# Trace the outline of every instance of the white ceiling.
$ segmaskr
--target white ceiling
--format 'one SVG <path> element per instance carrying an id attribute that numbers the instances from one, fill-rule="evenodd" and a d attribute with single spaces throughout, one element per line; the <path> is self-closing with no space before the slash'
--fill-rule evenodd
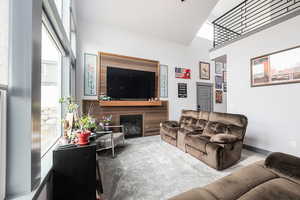
<path id="1" fill-rule="evenodd" d="M 212 11 L 208 19 L 211 22 L 217 18 L 221 16 L 245 0 L 219 0 L 218 2 Z"/>
<path id="2" fill-rule="evenodd" d="M 87 0 L 75 0 L 76 9 L 78 24 L 78 28 L 82 31 L 89 31 L 83 28 L 86 23 L 101 24 L 105 24 L 122 28 L 127 30 L 149 35 L 187 45 L 193 40 L 201 26 L 207 19 L 218 0 L 187 0 L 182 3 L 181 0 Z M 224 2 L 229 0 L 220 0 Z"/>

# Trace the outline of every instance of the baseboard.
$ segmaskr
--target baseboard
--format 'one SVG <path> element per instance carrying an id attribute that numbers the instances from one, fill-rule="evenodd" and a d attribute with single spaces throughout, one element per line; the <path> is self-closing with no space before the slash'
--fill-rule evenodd
<path id="1" fill-rule="evenodd" d="M 262 154 L 267 155 L 271 154 L 273 152 L 263 149 L 259 148 L 244 144 L 243 147 L 248 150 L 258 153 Z"/>

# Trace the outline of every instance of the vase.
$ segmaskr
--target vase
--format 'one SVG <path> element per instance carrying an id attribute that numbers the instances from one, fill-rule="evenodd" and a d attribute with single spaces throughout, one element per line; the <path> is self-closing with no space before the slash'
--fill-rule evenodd
<path id="1" fill-rule="evenodd" d="M 77 134 L 78 139 L 78 143 L 76 144 L 82 145 L 80 146 L 87 145 L 89 142 L 89 137 L 91 134 L 91 132 L 89 131 L 83 131 Z"/>

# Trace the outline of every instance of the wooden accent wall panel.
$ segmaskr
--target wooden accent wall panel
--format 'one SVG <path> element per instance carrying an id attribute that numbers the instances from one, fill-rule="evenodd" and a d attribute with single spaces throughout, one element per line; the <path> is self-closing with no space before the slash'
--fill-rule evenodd
<path id="1" fill-rule="evenodd" d="M 108 115 L 112 115 L 113 124 L 117 125 L 120 124 L 120 115 L 143 115 L 143 136 L 159 135 L 160 123 L 164 121 L 168 120 L 168 101 L 162 101 L 162 106 L 157 106 L 151 107 L 153 106 L 139 107 L 103 107 L 99 106 L 99 101 L 95 100 L 83 100 L 83 114 L 87 114 L 90 109 L 90 115 L 99 120 L 104 116 Z"/>
<path id="2" fill-rule="evenodd" d="M 125 69 L 137 70 L 144 71 L 155 72 L 156 76 L 155 94 L 158 99 L 160 97 L 159 82 L 160 65 L 159 61 L 149 60 L 140 58 L 118 55 L 109 53 L 99 52 L 98 73 L 99 73 L 98 84 L 97 86 L 98 90 L 98 96 L 101 95 L 107 95 L 107 67 L 115 67 Z"/>

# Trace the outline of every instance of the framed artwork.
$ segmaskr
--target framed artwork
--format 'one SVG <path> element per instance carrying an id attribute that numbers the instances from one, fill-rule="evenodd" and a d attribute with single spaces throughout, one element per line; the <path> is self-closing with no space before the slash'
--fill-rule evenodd
<path id="1" fill-rule="evenodd" d="M 216 90 L 215 96 L 216 102 L 216 104 L 222 104 L 223 102 L 223 91 L 221 90 Z"/>
<path id="2" fill-rule="evenodd" d="M 178 83 L 178 98 L 187 98 L 187 83 Z"/>
<path id="3" fill-rule="evenodd" d="M 206 80 L 210 80 L 210 63 L 204 62 L 200 62 L 199 65 L 200 79 Z"/>
<path id="4" fill-rule="evenodd" d="M 160 97 L 165 98 L 169 97 L 168 96 L 168 66 L 166 65 L 160 65 Z"/>
<path id="5" fill-rule="evenodd" d="M 251 87 L 266 86 L 282 84 L 296 83 L 300 83 L 300 46 L 280 51 L 266 55 L 254 58 L 251 59 Z"/>
<path id="6" fill-rule="evenodd" d="M 223 83 L 226 83 L 227 81 L 227 71 L 223 71 Z"/>
<path id="7" fill-rule="evenodd" d="M 224 68 L 223 63 L 219 62 L 215 62 L 215 74 L 222 74 L 223 68 L 223 66 Z"/>
<path id="8" fill-rule="evenodd" d="M 97 94 L 96 88 L 97 82 L 97 59 L 98 57 L 96 56 L 98 55 L 85 53 L 84 56 L 84 96 L 96 96 Z"/>
<path id="9" fill-rule="evenodd" d="M 223 79 L 223 77 L 218 75 L 216 75 L 215 78 L 215 88 L 218 89 L 222 89 Z"/>
<path id="10" fill-rule="evenodd" d="M 176 66 L 175 71 L 175 78 L 186 79 L 191 79 L 191 70 L 186 68 L 177 68 Z"/>
<path id="11" fill-rule="evenodd" d="M 223 89 L 224 93 L 227 93 L 227 82 L 224 82 L 223 85 Z"/>

